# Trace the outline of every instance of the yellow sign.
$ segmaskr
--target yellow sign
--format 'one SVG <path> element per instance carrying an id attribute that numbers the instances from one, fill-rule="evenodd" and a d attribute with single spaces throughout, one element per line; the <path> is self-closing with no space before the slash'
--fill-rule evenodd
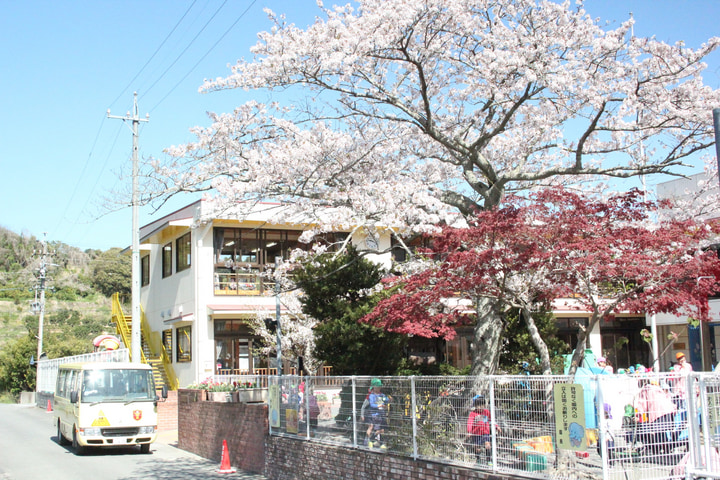
<path id="1" fill-rule="evenodd" d="M 110 426 L 110 424 L 103 412 L 104 411 L 99 411 L 98 416 L 92 423 L 92 426 Z"/>
<path id="2" fill-rule="evenodd" d="M 554 391 L 555 423 L 557 445 L 558 449 L 562 449 L 578 451 L 585 451 L 587 447 L 587 442 L 585 424 L 584 399 L 584 394 L 582 385 L 578 384 L 554 384 Z"/>
<path id="3" fill-rule="evenodd" d="M 286 432 L 291 433 L 298 434 L 298 411 L 294 409 L 285 409 L 286 419 Z"/>

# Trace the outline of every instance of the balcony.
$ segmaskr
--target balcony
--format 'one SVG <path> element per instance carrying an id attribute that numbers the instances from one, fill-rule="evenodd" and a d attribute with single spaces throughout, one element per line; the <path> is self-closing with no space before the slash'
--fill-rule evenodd
<path id="1" fill-rule="evenodd" d="M 216 271 L 214 275 L 214 294 L 220 296 L 232 295 L 233 296 L 255 296 L 262 295 L 269 296 L 274 294 L 274 282 L 270 280 L 264 275 L 258 272 L 226 272 Z"/>

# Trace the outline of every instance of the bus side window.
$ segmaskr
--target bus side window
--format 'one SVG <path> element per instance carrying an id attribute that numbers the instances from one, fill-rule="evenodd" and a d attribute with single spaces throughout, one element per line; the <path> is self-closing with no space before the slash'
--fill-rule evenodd
<path id="1" fill-rule="evenodd" d="M 68 396 L 72 396 L 73 393 L 78 394 L 79 390 L 79 380 L 81 372 L 76 370 L 72 370 L 69 375 L 68 388 Z"/>
<path id="2" fill-rule="evenodd" d="M 72 390 L 72 382 L 74 370 L 68 370 L 66 373 L 65 379 L 63 387 L 64 397 L 69 398 Z"/>
<path id="3" fill-rule="evenodd" d="M 66 396 L 66 390 L 65 385 L 67 374 L 67 370 L 59 370 L 56 389 L 57 396 L 64 397 Z"/>

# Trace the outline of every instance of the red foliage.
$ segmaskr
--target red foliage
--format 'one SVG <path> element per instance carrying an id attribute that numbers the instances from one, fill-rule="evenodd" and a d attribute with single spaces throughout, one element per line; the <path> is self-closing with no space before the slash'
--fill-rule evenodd
<path id="1" fill-rule="evenodd" d="M 565 298 L 570 299 L 564 307 L 593 312 L 599 319 L 620 311 L 639 313 L 684 313 L 706 321 L 708 312 L 707 297 L 720 289 L 720 261 L 715 251 L 702 249 L 718 232 L 718 223 L 711 222 L 666 220 L 656 224 L 650 220 L 661 204 L 643 201 L 640 191 L 633 191 L 604 200 L 589 199 L 562 189 L 550 189 L 534 193 L 530 199 L 510 198 L 504 207 L 479 213 L 469 228 L 446 228 L 433 241 L 431 256 L 437 260 L 427 271 L 397 280 L 402 285 L 398 293 L 383 301 L 363 320 L 387 330 L 427 337 L 453 338 L 458 322 L 468 321 L 467 309 L 457 308 L 449 299 L 490 297 L 500 299 L 505 305 L 534 310 Z"/>

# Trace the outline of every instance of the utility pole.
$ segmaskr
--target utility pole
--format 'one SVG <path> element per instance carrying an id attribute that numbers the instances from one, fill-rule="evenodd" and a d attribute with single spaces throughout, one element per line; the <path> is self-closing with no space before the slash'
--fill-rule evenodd
<path id="1" fill-rule="evenodd" d="M 47 244 L 46 240 L 42 240 L 43 250 L 41 256 L 41 261 L 39 271 L 39 285 L 35 286 L 36 294 L 39 289 L 40 295 L 39 302 L 35 301 L 32 306 L 33 311 L 39 313 L 38 337 L 37 357 L 39 361 L 43 352 L 43 333 L 44 321 L 46 284 L 47 277 L 46 277 L 48 265 L 46 259 L 48 255 L 47 248 Z M 44 233 L 45 237 L 48 234 Z"/>
<path id="2" fill-rule="evenodd" d="M 149 113 L 145 119 L 140 119 L 138 113 L 137 93 L 135 91 L 132 117 L 129 111 L 124 117 L 111 115 L 109 108 L 106 114 L 108 118 L 123 120 L 127 124 L 131 122 L 131 130 L 133 135 L 132 170 L 132 255 L 131 286 L 132 317 L 131 326 L 131 362 L 136 363 L 141 363 L 141 335 L 140 290 L 140 266 L 139 243 L 139 218 L 138 177 L 139 173 L 138 160 L 138 128 L 139 122 L 149 122 Z"/>
<path id="3" fill-rule="evenodd" d="M 280 281 L 277 275 L 277 271 L 282 260 L 282 257 L 276 255 L 275 260 L 275 286 L 276 308 L 276 330 L 277 352 L 277 375 L 282 375 L 282 352 L 281 343 L 282 339 L 281 324 L 281 315 L 280 294 L 281 290 Z"/>
<path id="4" fill-rule="evenodd" d="M 716 108 L 712 110 L 715 142 L 716 152 L 716 160 L 718 167 L 718 171 L 719 179 L 720 181 L 720 108 Z"/>

